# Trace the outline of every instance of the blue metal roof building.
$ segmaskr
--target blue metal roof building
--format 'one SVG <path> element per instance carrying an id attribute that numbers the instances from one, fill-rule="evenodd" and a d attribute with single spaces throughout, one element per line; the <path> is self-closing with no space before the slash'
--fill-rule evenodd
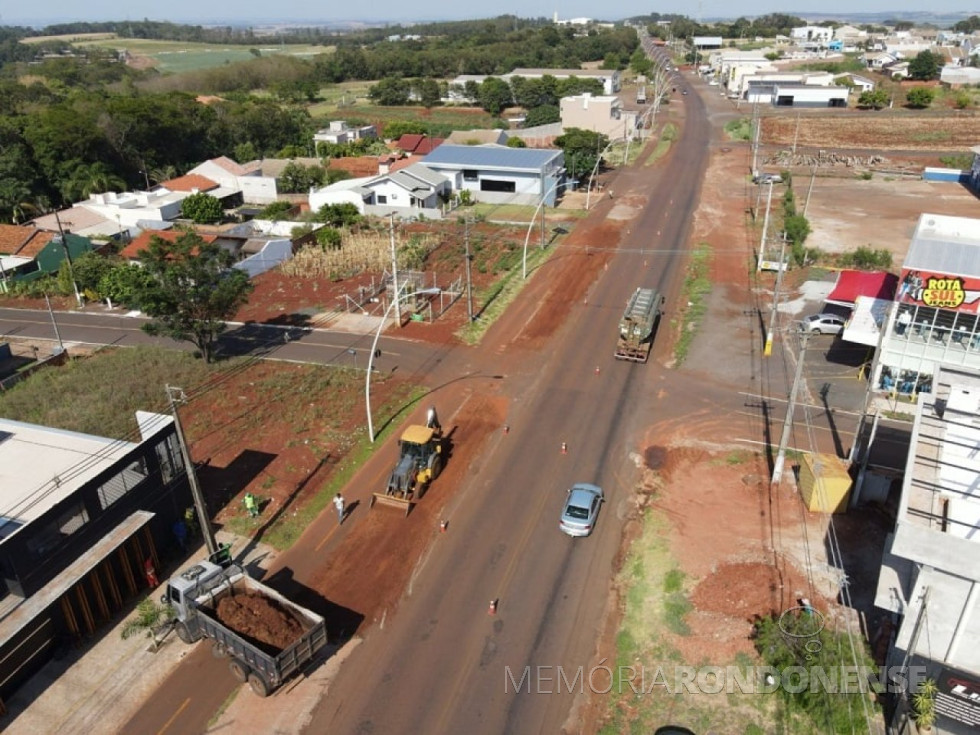
<path id="1" fill-rule="evenodd" d="M 538 205 L 542 199 L 552 207 L 565 176 L 563 151 L 556 149 L 525 149 L 493 145 L 466 146 L 443 143 L 420 161 L 427 167 L 449 178 L 453 183 L 453 191 L 469 190 L 475 200 L 489 203 Z"/>

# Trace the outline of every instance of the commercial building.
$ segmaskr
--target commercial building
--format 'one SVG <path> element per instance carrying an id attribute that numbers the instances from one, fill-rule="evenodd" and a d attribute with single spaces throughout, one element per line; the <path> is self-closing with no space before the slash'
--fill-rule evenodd
<path id="1" fill-rule="evenodd" d="M 138 411 L 140 441 L 128 442 L 0 419 L 0 700 L 6 698 L 60 649 L 94 633 L 141 592 L 152 586 L 161 557 L 178 547 L 173 527 L 193 504 L 172 417 Z"/>
<path id="2" fill-rule="evenodd" d="M 877 389 L 909 394 L 929 390 L 936 369 L 939 364 L 980 370 L 980 326 L 977 321 L 980 304 L 980 219 L 921 214 L 900 274 L 900 286 L 883 335 L 876 373 L 873 377 Z"/>
<path id="3" fill-rule="evenodd" d="M 937 364 L 929 382 L 930 390 L 919 396 L 894 531 L 887 537 L 874 605 L 887 614 L 880 634 L 887 635 L 891 644 L 887 662 L 890 667 L 923 667 L 925 675 L 937 682 L 939 691 L 936 697 L 937 729 L 944 733 L 975 733 L 980 720 L 980 563 L 980 425 L 980 371 Z M 908 703 L 907 698 L 899 704 L 899 722 Z"/>

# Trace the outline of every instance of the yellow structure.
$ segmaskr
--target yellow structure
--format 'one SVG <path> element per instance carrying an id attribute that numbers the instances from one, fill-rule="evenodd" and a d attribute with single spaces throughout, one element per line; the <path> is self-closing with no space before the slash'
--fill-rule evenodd
<path id="1" fill-rule="evenodd" d="M 805 506 L 811 511 L 837 513 L 845 512 L 848 504 L 852 482 L 844 461 L 832 454 L 808 454 L 803 457 L 799 472 L 799 487 Z"/>

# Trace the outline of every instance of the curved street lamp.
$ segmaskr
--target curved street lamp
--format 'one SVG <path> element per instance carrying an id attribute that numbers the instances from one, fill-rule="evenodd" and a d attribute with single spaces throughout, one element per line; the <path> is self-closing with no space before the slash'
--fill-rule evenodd
<path id="1" fill-rule="evenodd" d="M 617 137 L 616 139 L 610 140 L 597 157 L 596 162 L 590 174 L 587 186 L 586 210 L 589 210 L 590 204 L 591 192 L 593 181 L 597 173 L 602 161 L 602 156 L 608 151 L 610 147 L 621 140 Z"/>
<path id="2" fill-rule="evenodd" d="M 532 216 L 525 239 L 523 251 L 522 279 L 526 279 L 527 275 L 527 250 L 530 236 L 538 213 L 544 204 L 549 194 L 564 186 L 580 183 L 576 180 L 568 180 L 566 181 L 557 182 L 548 189 L 542 196 Z M 542 229 L 544 225 L 544 215 L 542 215 Z"/>
<path id="3" fill-rule="evenodd" d="M 370 399 L 370 382 L 373 366 L 373 361 L 376 354 L 379 339 L 391 311 L 399 301 L 410 296 L 427 295 L 434 295 L 442 292 L 441 288 L 426 288 L 406 293 L 399 292 L 388 306 L 381 320 L 375 335 L 370 351 L 366 374 L 365 397 L 368 430 L 370 440 L 373 444 L 375 440 Z M 402 292 L 411 282 L 407 281 L 401 287 Z"/>

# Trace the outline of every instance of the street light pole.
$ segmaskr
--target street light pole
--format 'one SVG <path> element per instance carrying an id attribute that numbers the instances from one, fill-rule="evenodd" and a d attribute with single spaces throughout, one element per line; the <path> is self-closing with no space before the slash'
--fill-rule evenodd
<path id="1" fill-rule="evenodd" d="M 544 193 L 532 216 L 525 239 L 523 251 L 522 280 L 527 278 L 527 250 L 530 237 L 536 217 L 544 204 L 547 197 L 551 192 L 556 190 L 561 187 L 579 183 L 575 180 L 568 180 L 570 181 L 557 182 Z M 543 217 L 542 219 L 542 228 L 543 226 Z M 544 245 L 542 240 L 542 247 Z"/>
<path id="2" fill-rule="evenodd" d="M 373 361 L 377 351 L 377 346 L 382 332 L 390 312 L 402 298 L 421 295 L 432 295 L 441 293 L 441 288 L 429 288 L 402 294 L 396 293 L 392 302 L 387 308 L 381 319 L 372 343 L 366 372 L 365 393 L 366 412 L 369 437 L 372 444 L 375 440 L 370 398 L 370 380 L 373 368 Z M 406 281 L 402 288 L 406 287 L 410 282 Z"/>

